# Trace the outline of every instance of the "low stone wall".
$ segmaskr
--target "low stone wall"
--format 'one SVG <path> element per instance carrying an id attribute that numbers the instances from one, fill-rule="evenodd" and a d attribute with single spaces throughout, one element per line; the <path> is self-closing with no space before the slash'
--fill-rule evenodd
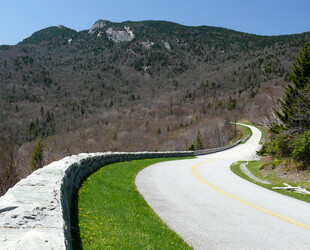
<path id="1" fill-rule="evenodd" d="M 72 249 L 70 222 L 71 201 L 73 193 L 78 189 L 82 181 L 88 176 L 104 166 L 112 163 L 140 159 L 168 157 L 181 157 L 192 156 L 195 154 L 189 150 L 185 152 L 148 152 L 126 153 L 103 153 L 81 154 L 67 157 L 55 162 L 35 171 L 26 178 L 20 181 L 3 196 L 0 199 L 0 249 Z"/>
<path id="2" fill-rule="evenodd" d="M 194 151 L 194 153 L 192 153 L 196 156 L 210 154 L 220 152 L 234 147 L 237 146 L 242 143 L 249 139 L 251 135 L 249 135 L 247 136 L 241 140 L 240 140 L 233 144 L 221 147 L 216 148 L 206 149 Z"/>

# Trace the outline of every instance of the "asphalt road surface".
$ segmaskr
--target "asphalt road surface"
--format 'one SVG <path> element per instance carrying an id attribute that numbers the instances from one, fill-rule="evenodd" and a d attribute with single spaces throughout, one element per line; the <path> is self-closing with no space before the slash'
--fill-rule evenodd
<path id="1" fill-rule="evenodd" d="M 260 131 L 254 127 L 251 127 L 253 135 L 246 143 L 225 151 L 198 157 L 194 159 L 161 163 L 151 166 L 141 171 L 136 178 L 137 188 L 157 214 L 166 222 L 168 226 L 176 232 L 190 245 L 196 249 L 286 249 L 293 250 L 310 249 L 310 204 L 270 191 L 243 179 L 231 172 L 230 166 L 233 162 L 252 159 L 259 147 L 259 142 L 261 135 Z"/>

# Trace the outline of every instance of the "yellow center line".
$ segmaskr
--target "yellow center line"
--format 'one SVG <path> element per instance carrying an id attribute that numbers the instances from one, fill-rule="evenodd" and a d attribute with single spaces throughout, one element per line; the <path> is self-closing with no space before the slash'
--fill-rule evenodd
<path id="1" fill-rule="evenodd" d="M 308 230 L 310 230 L 310 226 L 306 224 L 297 221 L 269 210 L 242 199 L 234 195 L 229 193 L 218 187 L 212 184 L 204 179 L 198 174 L 197 169 L 201 166 L 205 164 L 220 160 L 221 159 L 215 159 L 197 164 L 193 166 L 192 167 L 192 173 L 194 176 L 196 178 L 201 182 L 207 186 L 220 193 L 228 197 L 244 204 L 267 214 L 283 220 Z"/>

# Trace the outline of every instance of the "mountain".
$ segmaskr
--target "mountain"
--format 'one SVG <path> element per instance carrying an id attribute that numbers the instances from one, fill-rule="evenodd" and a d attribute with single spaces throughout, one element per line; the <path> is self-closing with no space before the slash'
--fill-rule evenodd
<path id="1" fill-rule="evenodd" d="M 51 27 L 38 31 L 15 46 L 0 46 L 0 132 L 3 137 L 11 130 L 18 147 L 18 153 L 28 161 L 35 140 L 42 136 L 45 149 L 47 162 L 73 153 L 93 151 L 120 150 L 124 151 L 186 149 L 195 137 L 198 129 L 206 128 L 211 129 L 211 121 L 216 117 L 223 120 L 241 118 L 257 121 L 265 117 L 269 118 L 270 105 L 282 94 L 283 87 L 287 84 L 292 63 L 305 42 L 310 41 L 310 31 L 301 34 L 278 36 L 263 36 L 248 34 L 227 29 L 207 26 L 191 27 L 163 21 L 151 21 L 115 23 L 100 19 L 88 30 L 78 32 L 62 25 Z M 229 142 L 214 139 L 215 130 L 205 135 L 205 146 L 210 147 Z M 213 130 L 227 125 L 214 125 Z"/>
<path id="2" fill-rule="evenodd" d="M 78 33 L 77 31 L 73 30 L 61 25 L 57 26 L 55 26 L 44 29 L 37 32 L 33 33 L 31 37 L 25 39 L 21 42 L 19 43 L 20 45 L 31 44 L 39 44 L 44 45 L 53 43 L 59 45 L 68 43 L 68 39 L 75 37 Z"/>

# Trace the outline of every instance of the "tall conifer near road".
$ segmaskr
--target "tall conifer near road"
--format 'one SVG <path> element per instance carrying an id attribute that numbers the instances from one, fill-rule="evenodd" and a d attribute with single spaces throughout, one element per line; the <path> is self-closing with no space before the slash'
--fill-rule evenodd
<path id="1" fill-rule="evenodd" d="M 301 134 L 310 129 L 310 48 L 309 44 L 306 44 L 303 49 L 299 57 L 298 57 L 293 65 L 291 76 L 292 84 L 288 85 L 285 89 L 284 99 L 279 100 L 279 108 L 275 110 L 275 113 L 279 119 L 281 123 L 279 124 L 275 124 L 271 127 L 271 131 L 275 133 L 280 133 L 286 131 L 291 134 Z"/>
<path id="2" fill-rule="evenodd" d="M 278 154 L 279 153 L 286 156 L 294 158 L 299 161 L 304 161 L 306 166 L 309 166 L 310 160 L 310 83 L 310 48 L 309 44 L 305 44 L 305 46 L 293 65 L 291 76 L 292 83 L 286 87 L 283 99 L 279 100 L 279 107 L 274 110 L 276 115 L 279 119 L 280 122 L 271 126 L 270 129 L 273 134 L 273 141 L 269 143 L 269 152 Z"/>

